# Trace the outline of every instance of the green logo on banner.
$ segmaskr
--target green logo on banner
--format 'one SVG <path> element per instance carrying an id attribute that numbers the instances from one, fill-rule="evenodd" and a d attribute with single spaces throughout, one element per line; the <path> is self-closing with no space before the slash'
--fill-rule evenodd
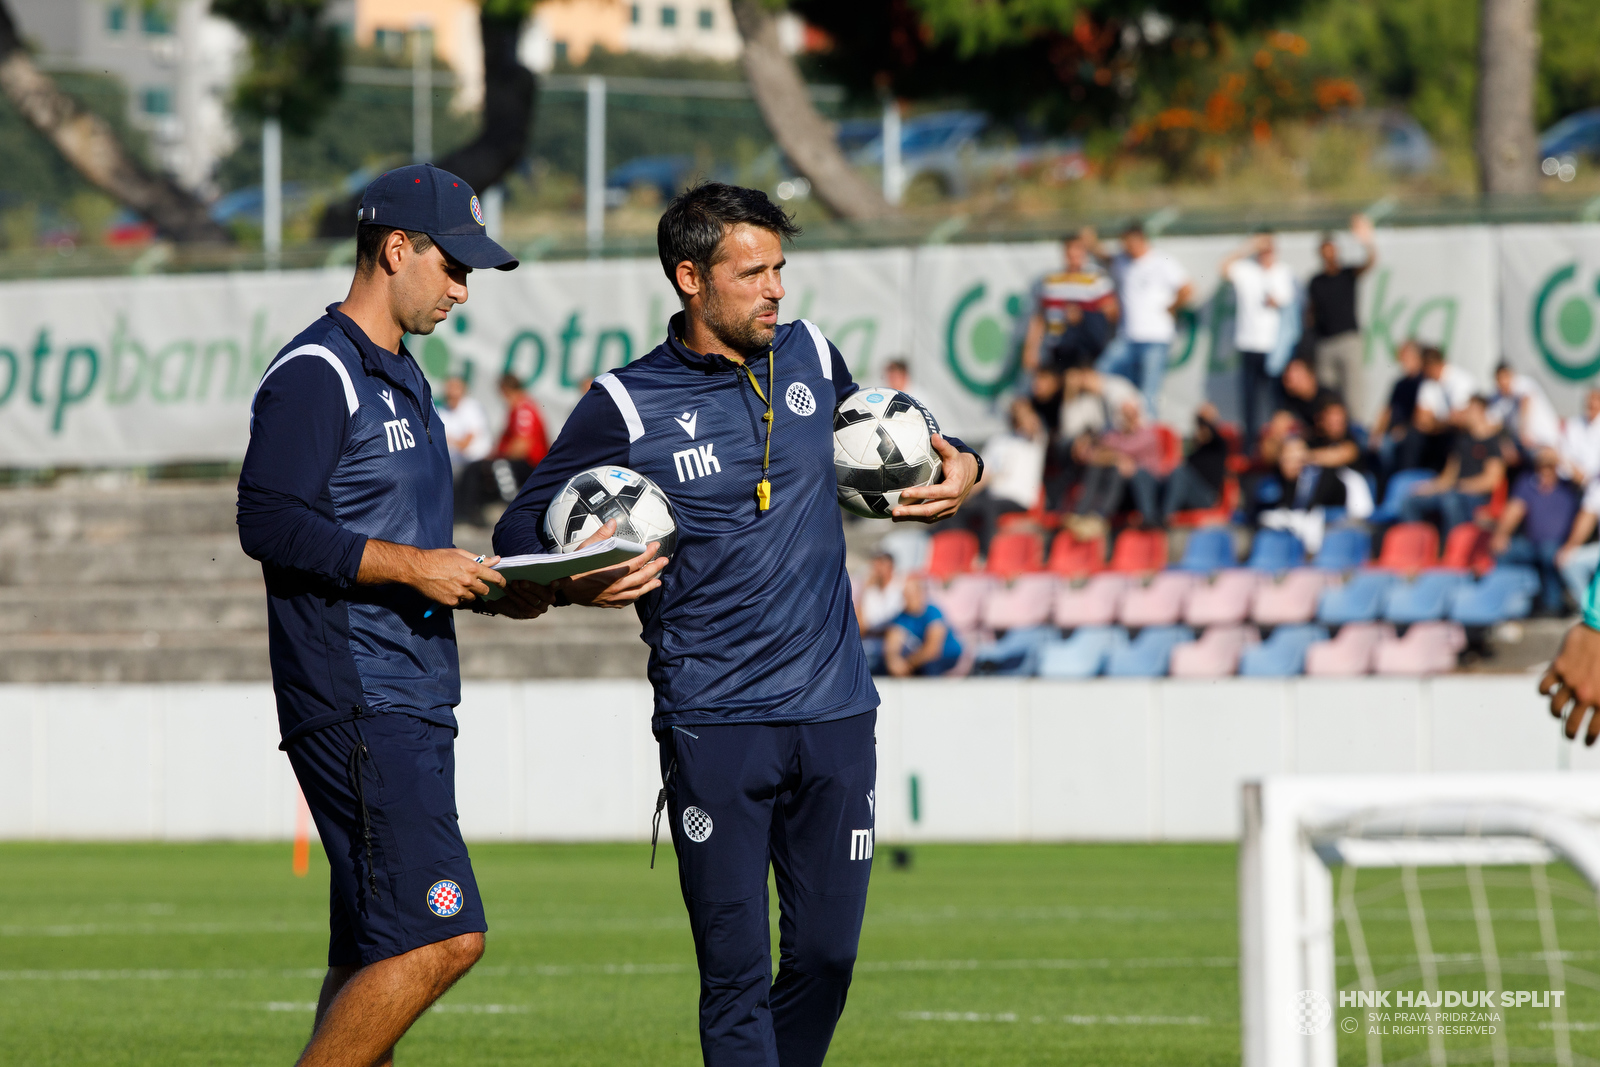
<path id="1" fill-rule="evenodd" d="M 1600 371 L 1600 346 L 1597 342 L 1595 299 L 1600 286 L 1588 291 L 1577 280 L 1577 263 L 1571 263 L 1554 271 L 1540 288 L 1533 304 L 1531 319 L 1531 333 L 1535 346 L 1546 363 L 1557 375 L 1572 381 L 1585 381 Z"/>
<path id="2" fill-rule="evenodd" d="M 985 283 L 979 282 L 966 291 L 955 303 L 947 320 L 945 343 L 947 361 L 952 373 L 965 388 L 979 397 L 991 398 L 1003 392 L 1016 377 L 1020 366 L 1020 353 L 1012 341 L 1014 329 L 991 311 L 986 313 L 981 306 L 988 291 Z M 1004 312 L 1014 322 L 1024 314 L 1022 297 L 1012 294 L 1005 302 Z"/>

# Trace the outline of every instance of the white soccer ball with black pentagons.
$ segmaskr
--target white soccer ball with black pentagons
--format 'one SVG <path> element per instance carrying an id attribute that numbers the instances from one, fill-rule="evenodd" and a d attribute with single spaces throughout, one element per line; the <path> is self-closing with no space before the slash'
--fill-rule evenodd
<path id="1" fill-rule="evenodd" d="M 931 413 L 910 395 L 885 387 L 863 387 L 840 403 L 834 412 L 834 455 L 840 505 L 850 512 L 868 518 L 889 518 L 904 489 L 935 484 L 942 478 L 942 462 L 931 441 L 940 428 Z"/>
<path id="2" fill-rule="evenodd" d="M 670 555 L 675 547 L 676 523 L 667 496 L 650 478 L 626 468 L 608 465 L 589 469 L 571 478 L 553 498 L 545 516 L 546 541 L 561 553 L 574 551 L 591 535 L 608 521 L 617 520 L 616 537 L 644 545 L 660 541 L 660 555 Z"/>

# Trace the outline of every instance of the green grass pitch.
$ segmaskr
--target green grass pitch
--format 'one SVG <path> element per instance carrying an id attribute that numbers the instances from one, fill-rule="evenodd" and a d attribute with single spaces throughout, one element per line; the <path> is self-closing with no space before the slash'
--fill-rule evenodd
<path id="1" fill-rule="evenodd" d="M 1068 1065 L 1208 1067 L 1240 1062 L 1234 849 L 1202 845 L 917 846 L 909 871 L 894 868 L 889 846 L 879 848 L 857 976 L 829 1065 Z M 0 859 L 12 890 L 0 926 L 0 1063 L 18 1067 L 291 1064 L 306 1036 L 325 957 L 326 865 L 316 849 L 309 878 L 292 877 L 288 845 L 108 845 L 0 844 Z M 400 1045 L 401 1064 L 698 1065 L 692 949 L 668 846 L 650 872 L 647 845 L 477 845 L 471 851 L 492 924 L 486 958 Z M 1567 989 L 1573 1063 L 1600 1055 L 1600 936 L 1594 899 L 1568 869 L 1552 868 L 1553 897 Z M 1508 988 L 1550 988 L 1540 928 L 1525 869 L 1485 873 Z M 1380 984 L 1419 989 L 1409 914 L 1396 872 L 1362 872 L 1355 886 Z M 1420 884 L 1436 954 L 1461 956 L 1478 950 L 1469 894 L 1459 876 L 1422 873 Z M 1548 1013 L 1526 1008 L 1505 1012 L 1512 1048 L 1553 1052 Z M 1448 958 L 1440 969 L 1441 988 L 1478 989 L 1482 967 Z M 1385 1039 L 1385 1062 L 1429 1063 L 1426 1041 Z M 1366 1064 L 1366 1042 L 1340 1036 L 1340 1063 Z M 1339 981 L 1355 981 L 1348 935 L 1340 927 Z M 1493 1062 L 1461 1055 L 1469 1041 L 1450 1039 L 1451 1062 Z"/>

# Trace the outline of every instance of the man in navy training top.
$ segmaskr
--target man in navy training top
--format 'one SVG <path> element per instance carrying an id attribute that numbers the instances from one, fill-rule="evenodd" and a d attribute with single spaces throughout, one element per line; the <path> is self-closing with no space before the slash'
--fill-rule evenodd
<path id="1" fill-rule="evenodd" d="M 856 387 L 839 352 L 806 320 L 778 326 L 784 239 L 798 233 L 788 216 L 757 191 L 708 182 L 675 198 L 658 225 L 658 251 L 683 305 L 661 346 L 625 368 L 599 376 L 495 530 L 497 552 L 542 551 L 541 525 L 552 497 L 571 476 L 599 464 L 621 465 L 651 477 L 670 497 L 679 531 L 672 567 L 657 559 L 619 579 L 617 589 L 647 591 L 636 605 L 651 654 L 648 671 L 655 693 L 654 719 L 672 834 L 701 975 L 700 1030 L 704 1062 L 711 1067 L 808 1067 L 822 1062 L 843 1007 L 854 964 L 868 885 L 874 822 L 876 692 L 865 659 L 852 603 L 833 462 L 832 411 Z M 978 458 L 957 441 L 934 438 L 946 472 L 940 485 L 905 492 L 895 519 L 933 521 L 954 514 L 981 472 Z M 769 861 L 775 872 L 781 908 L 779 971 L 772 979 L 766 886 Z M 558 598 L 592 603 L 597 579 L 559 585 Z"/>
<path id="2" fill-rule="evenodd" d="M 262 563 L 268 592 L 270 657 L 283 744 L 317 824 L 331 867 L 329 966 L 302 1065 L 387 1066 L 396 1040 L 483 954 L 485 918 L 455 814 L 453 749 L 460 676 L 451 610 L 506 582 L 484 557 L 452 546 L 452 486 L 445 432 L 435 412 L 428 384 L 402 342 L 403 334 L 429 335 L 467 295 L 466 276 L 473 268 L 513 269 L 518 262 L 486 235 L 474 191 L 453 174 L 420 164 L 388 172 L 368 186 L 361 205 L 356 272 L 348 296 L 288 344 L 267 368 L 252 403 L 251 436 L 239 483 L 238 522 L 242 547 Z M 519 581 L 492 607 L 516 618 L 533 618 L 549 607 L 550 591 Z"/>

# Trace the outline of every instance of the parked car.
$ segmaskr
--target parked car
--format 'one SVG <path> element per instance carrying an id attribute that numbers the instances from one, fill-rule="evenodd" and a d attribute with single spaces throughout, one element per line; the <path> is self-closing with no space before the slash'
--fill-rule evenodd
<path id="1" fill-rule="evenodd" d="M 685 187 L 695 168 L 694 156 L 687 155 L 658 155 L 637 157 L 610 169 L 606 179 L 606 203 L 608 207 L 620 207 L 634 188 L 642 186 L 655 189 L 663 202 L 669 200 Z"/>
<path id="2" fill-rule="evenodd" d="M 1579 161 L 1600 158 L 1600 108 L 1592 108 L 1577 112 L 1558 121 L 1540 135 L 1540 148 L 1541 170 L 1546 175 L 1570 182 L 1576 175 Z"/>
<path id="3" fill-rule="evenodd" d="M 1419 122 L 1407 112 L 1397 109 L 1377 109 L 1361 113 L 1357 121 L 1376 130 L 1378 140 L 1372 159 L 1373 165 L 1395 174 L 1422 174 L 1431 171 L 1437 163 L 1437 151 L 1429 135 Z"/>

